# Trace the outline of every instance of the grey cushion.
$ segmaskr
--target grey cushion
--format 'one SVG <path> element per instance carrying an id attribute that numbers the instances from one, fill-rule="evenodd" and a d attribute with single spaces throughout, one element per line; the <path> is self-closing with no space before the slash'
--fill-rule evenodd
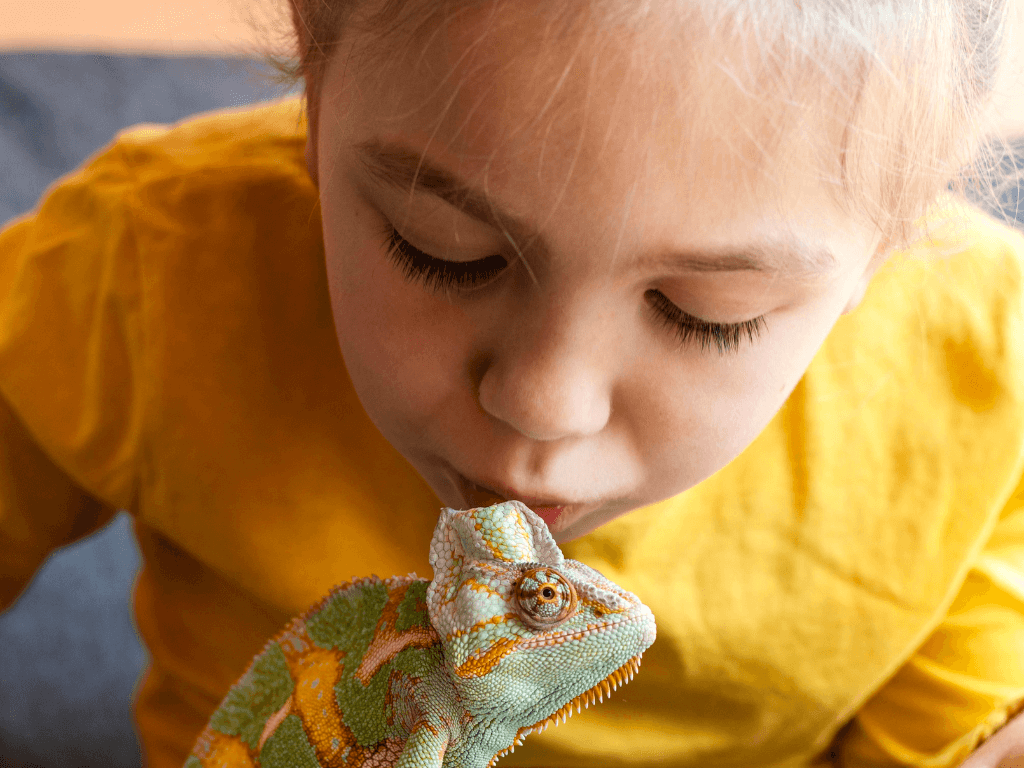
<path id="1" fill-rule="evenodd" d="M 996 216 L 1024 231 L 1024 137 L 1019 137 L 1012 142 L 1009 154 L 1004 155 L 999 162 L 998 171 L 996 175 L 998 200 L 982 197 L 980 204 Z"/>

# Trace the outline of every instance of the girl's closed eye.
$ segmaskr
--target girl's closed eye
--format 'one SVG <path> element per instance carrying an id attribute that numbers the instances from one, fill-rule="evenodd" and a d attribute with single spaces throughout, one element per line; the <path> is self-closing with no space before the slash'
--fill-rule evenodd
<path id="1" fill-rule="evenodd" d="M 767 327 L 764 315 L 752 319 L 736 323 L 720 323 L 707 321 L 684 312 L 659 291 L 654 289 L 646 291 L 645 296 L 657 318 L 664 325 L 674 330 L 681 344 L 697 343 L 702 351 L 708 351 L 713 345 L 721 355 L 736 350 L 744 338 L 753 343 Z"/>
<path id="2" fill-rule="evenodd" d="M 508 266 L 508 259 L 497 254 L 467 261 L 446 260 L 435 257 L 415 247 L 392 226 L 388 224 L 385 245 L 389 258 L 403 273 L 409 281 L 420 284 L 433 292 L 463 291 L 484 286 L 499 276 Z M 737 323 L 720 323 L 704 320 L 683 311 L 658 290 L 647 290 L 645 296 L 659 323 L 673 331 L 682 345 L 697 344 L 702 351 L 708 351 L 713 347 L 721 354 L 737 350 L 744 337 L 753 343 L 766 328 L 764 316 Z"/>
<path id="3" fill-rule="evenodd" d="M 389 258 L 411 282 L 420 283 L 430 291 L 445 292 L 450 290 L 463 291 L 481 287 L 489 283 L 506 269 L 508 262 L 503 256 L 496 254 L 468 261 L 447 260 L 434 257 L 415 247 L 392 226 L 388 225 L 384 244 Z"/>

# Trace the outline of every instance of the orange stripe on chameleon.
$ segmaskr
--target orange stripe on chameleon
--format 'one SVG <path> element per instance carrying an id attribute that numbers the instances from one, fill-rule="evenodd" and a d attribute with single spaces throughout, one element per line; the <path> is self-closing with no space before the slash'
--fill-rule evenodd
<path id="1" fill-rule="evenodd" d="M 475 654 L 462 664 L 454 668 L 453 672 L 458 676 L 464 678 L 479 677 L 488 673 L 506 656 L 516 650 L 520 643 L 519 638 L 499 638 L 484 652 Z"/>
<path id="2" fill-rule="evenodd" d="M 254 768 L 254 762 L 247 744 L 236 737 L 223 734 L 207 726 L 200 735 L 193 753 L 197 756 L 203 768 L 223 768 L 227 766 L 234 768 Z"/>
<path id="3" fill-rule="evenodd" d="M 316 646 L 306 632 L 304 623 L 298 622 L 278 642 L 284 654 L 295 687 L 289 700 L 268 722 L 261 742 L 268 738 L 289 713 L 298 715 L 319 763 L 325 768 L 342 768 L 347 765 L 359 765 L 366 751 L 356 743 L 356 738 L 344 723 L 335 692 L 335 687 L 343 670 L 344 653 L 337 649 L 329 649 Z"/>
<path id="4" fill-rule="evenodd" d="M 342 712 L 338 705 L 335 688 L 342 671 L 342 654 L 334 649 L 315 648 L 301 657 L 291 669 L 295 687 L 292 697 L 295 709 L 301 720 L 319 761 L 322 766 L 341 764 L 341 756 L 348 747 L 357 747 L 355 737 L 344 723 Z M 348 759 L 351 765 L 351 754 Z"/>
<path id="5" fill-rule="evenodd" d="M 463 582 L 463 586 L 480 593 L 492 595 L 500 599 L 504 600 L 505 596 L 500 592 L 496 590 L 488 584 L 481 582 L 474 578 L 470 578 Z"/>
<path id="6" fill-rule="evenodd" d="M 579 602 L 580 606 L 586 606 L 591 608 L 597 616 L 628 612 L 629 608 L 628 604 L 624 607 L 616 609 L 611 608 L 597 601 L 581 599 Z"/>

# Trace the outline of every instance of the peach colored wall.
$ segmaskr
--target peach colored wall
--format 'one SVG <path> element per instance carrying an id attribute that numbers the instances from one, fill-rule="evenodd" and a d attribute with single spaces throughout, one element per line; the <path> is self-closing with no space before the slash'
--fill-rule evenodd
<path id="1" fill-rule="evenodd" d="M 212 55 L 243 54 L 257 40 L 245 18 L 249 12 L 266 19 L 284 18 L 281 11 L 286 5 L 285 0 L 0 0 L 0 50 L 53 49 L 81 51 L 117 51 L 174 55 L 208 54 Z"/>
<path id="2" fill-rule="evenodd" d="M 0 0 L 0 51 L 51 49 L 82 51 L 108 51 L 181 55 L 255 55 L 260 42 L 247 22 L 250 13 L 263 24 L 282 24 L 286 0 Z M 998 126 L 1009 134 L 1024 134 L 1024 0 L 1013 0 L 1015 21 L 1010 50 L 1017 52 L 1000 81 L 993 110 Z"/>

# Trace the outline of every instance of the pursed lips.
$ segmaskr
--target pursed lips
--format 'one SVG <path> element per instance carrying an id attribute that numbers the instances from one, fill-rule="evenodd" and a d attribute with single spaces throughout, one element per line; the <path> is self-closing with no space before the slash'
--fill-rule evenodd
<path id="1" fill-rule="evenodd" d="M 465 508 L 487 506 L 509 500 L 519 500 L 544 519 L 550 529 L 555 530 L 563 527 L 571 518 L 575 518 L 588 507 L 597 508 L 598 504 L 581 504 L 545 499 L 532 498 L 526 495 L 520 495 L 513 489 L 506 489 L 503 493 L 470 480 L 460 473 L 449 467 L 448 473 L 463 501 Z"/>

